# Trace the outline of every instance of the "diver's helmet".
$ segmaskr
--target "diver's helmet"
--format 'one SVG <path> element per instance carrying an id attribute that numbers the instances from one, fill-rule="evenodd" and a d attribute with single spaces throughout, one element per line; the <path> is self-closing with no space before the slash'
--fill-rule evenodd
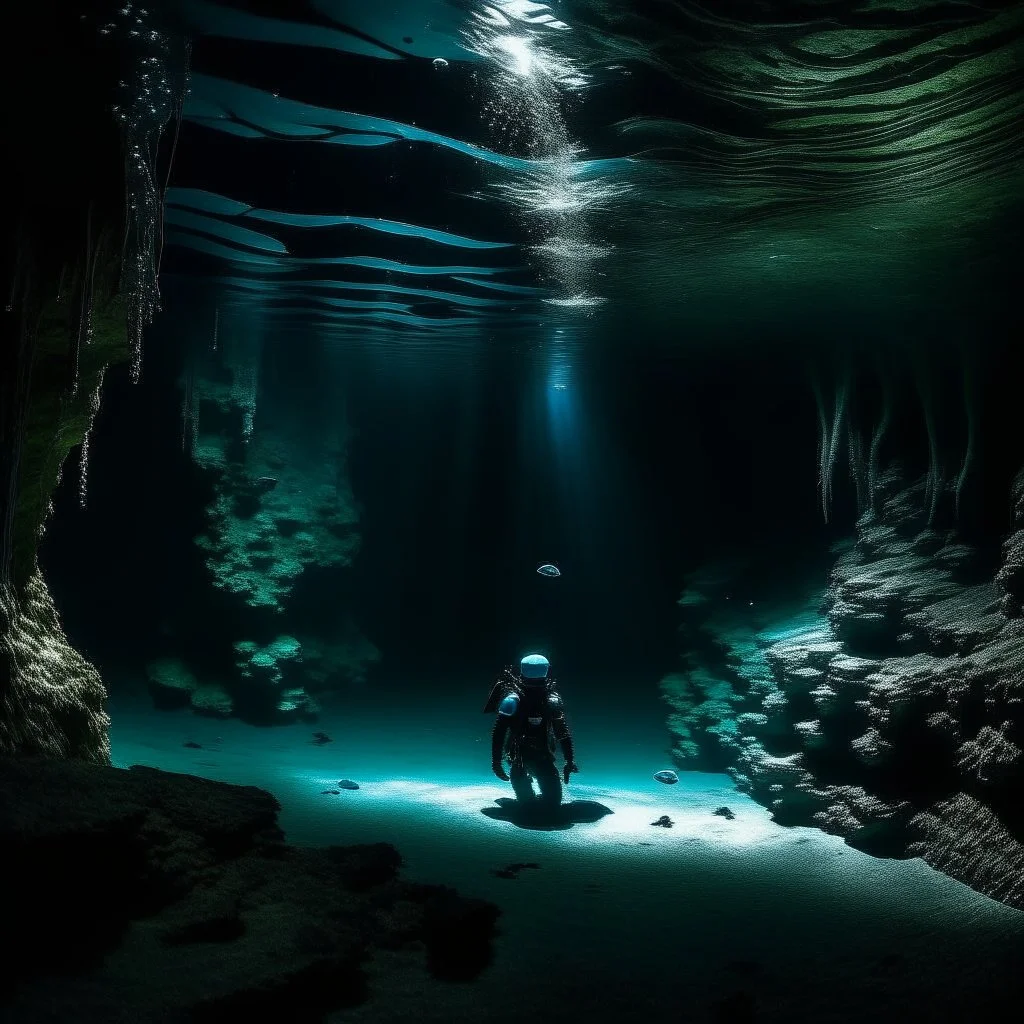
<path id="1" fill-rule="evenodd" d="M 520 674 L 526 685 L 542 685 L 547 679 L 550 666 L 547 658 L 539 654 L 531 654 L 522 658 L 520 665 Z"/>

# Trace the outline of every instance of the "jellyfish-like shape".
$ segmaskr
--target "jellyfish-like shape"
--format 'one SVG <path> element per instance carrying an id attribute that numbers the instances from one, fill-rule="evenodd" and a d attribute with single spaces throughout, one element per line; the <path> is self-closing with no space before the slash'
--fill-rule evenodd
<path id="1" fill-rule="evenodd" d="M 559 569 L 556 565 L 548 563 L 538 566 L 537 573 L 543 576 L 554 578 L 562 576 Z"/>

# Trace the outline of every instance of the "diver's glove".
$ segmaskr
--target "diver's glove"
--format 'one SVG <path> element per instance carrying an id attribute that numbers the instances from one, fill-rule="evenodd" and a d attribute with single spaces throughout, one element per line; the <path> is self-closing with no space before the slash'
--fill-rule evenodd
<path id="1" fill-rule="evenodd" d="M 492 772 L 500 779 L 506 782 L 510 781 L 510 778 L 500 761 L 492 763 Z"/>
<path id="2" fill-rule="evenodd" d="M 562 774 L 564 783 L 568 786 L 570 775 L 579 771 L 578 767 L 574 761 L 569 761 L 564 765 Z"/>

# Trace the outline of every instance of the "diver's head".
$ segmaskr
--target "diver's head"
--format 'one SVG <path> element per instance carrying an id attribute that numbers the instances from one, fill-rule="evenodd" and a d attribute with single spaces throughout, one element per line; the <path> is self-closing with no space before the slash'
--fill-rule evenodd
<path id="1" fill-rule="evenodd" d="M 531 654 L 522 658 L 520 665 L 520 674 L 526 685 L 541 685 L 547 680 L 549 669 L 549 660 L 541 654 Z"/>

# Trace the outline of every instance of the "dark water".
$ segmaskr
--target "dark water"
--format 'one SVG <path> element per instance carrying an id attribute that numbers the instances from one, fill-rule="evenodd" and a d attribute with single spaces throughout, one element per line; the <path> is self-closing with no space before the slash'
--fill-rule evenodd
<path id="1" fill-rule="evenodd" d="M 86 508 L 69 463 L 41 556 L 70 637 L 101 669 L 114 696 L 115 747 L 179 770 L 188 720 L 149 708 L 146 678 L 159 658 L 183 661 L 201 682 L 228 686 L 244 719 L 267 724 L 267 707 L 247 703 L 233 644 L 299 634 L 303 645 L 335 644 L 332 683 L 317 683 L 333 729 L 358 719 L 366 772 L 462 786 L 487 773 L 486 728 L 478 713 L 495 672 L 533 649 L 547 653 L 583 726 L 585 760 L 605 766 L 599 785 L 620 788 L 669 763 L 657 682 L 681 663 L 678 600 L 688 575 L 727 565 L 736 582 L 727 599 L 766 611 L 800 601 L 827 579 L 834 544 L 850 535 L 859 509 L 847 466 L 849 440 L 889 417 L 881 458 L 963 483 L 960 529 L 985 549 L 1008 530 L 1007 485 L 1024 457 L 1018 416 L 1021 201 L 1022 9 L 996 4 L 631 4 L 308 3 L 266 3 L 182 4 L 178 12 L 193 29 L 192 80 L 169 170 L 162 310 L 148 335 L 141 383 L 112 370 L 91 441 Z M 211 503 L 253 496 L 273 451 L 272 495 L 287 492 L 319 548 L 284 587 L 278 613 L 212 586 L 212 563 L 195 538 L 209 532 Z M 275 731 L 229 722 L 239 760 L 205 766 L 214 777 L 256 781 L 289 794 L 286 815 L 306 841 L 325 841 L 324 825 L 293 790 L 308 727 L 281 716 Z M 343 560 L 326 555 L 333 535 L 310 526 L 329 499 L 357 516 L 358 552 Z M 866 867 L 865 893 L 910 885 L 950 944 L 959 890 L 920 896 L 919 881 L 878 879 Z M 832 499 L 822 502 L 821 427 L 841 405 Z M 825 976 L 877 983 L 860 949 Z M 249 572 L 262 587 L 293 550 L 277 538 L 270 561 Z M 224 441 L 230 480 L 202 464 L 210 437 Z M 862 915 L 877 935 L 900 911 L 884 901 Z M 377 653 L 362 673 L 346 661 L 365 639 Z M 816 990 L 813 1020 L 847 1020 Z M 425 871 L 444 861 L 433 840 L 415 847 Z M 892 1006 L 915 1003 L 921 975 L 897 991 Z M 651 1020 L 667 1018 L 652 971 Z M 985 998 L 979 959 L 967 972 Z M 535 571 L 551 561 L 563 574 L 554 580 Z M 800 1005 L 795 982 L 778 1005 Z M 817 933 L 798 924 L 795 949 Z M 732 936 L 745 919 L 731 903 Z"/>

